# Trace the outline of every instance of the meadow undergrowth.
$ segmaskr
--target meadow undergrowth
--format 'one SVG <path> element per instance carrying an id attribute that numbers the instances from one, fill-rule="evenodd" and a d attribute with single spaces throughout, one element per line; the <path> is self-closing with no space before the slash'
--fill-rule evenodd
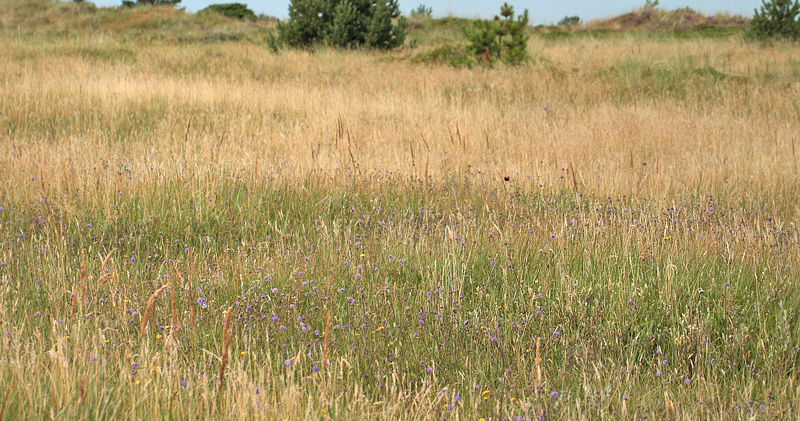
<path id="1" fill-rule="evenodd" d="M 250 36 L 255 29 L 228 22 L 226 31 L 245 34 L 238 40 L 208 40 L 192 18 L 159 9 L 121 12 L 117 26 L 105 26 L 114 15 L 102 9 L 87 17 L 76 4 L 2 2 L 0 38 L 0 327 L 0 419 L 40 418 L 153 419 L 173 418 L 290 419 L 680 419 L 797 418 L 800 297 L 798 289 L 798 141 L 797 68 L 800 52 L 793 44 L 754 45 L 735 38 L 682 39 L 619 37 L 532 38 L 528 49 L 534 60 L 517 68 L 463 69 L 414 62 L 415 52 L 268 51 Z M 194 30 L 184 41 L 164 36 L 161 18 Z M 92 24 L 94 29 L 59 31 L 59 18 Z"/>

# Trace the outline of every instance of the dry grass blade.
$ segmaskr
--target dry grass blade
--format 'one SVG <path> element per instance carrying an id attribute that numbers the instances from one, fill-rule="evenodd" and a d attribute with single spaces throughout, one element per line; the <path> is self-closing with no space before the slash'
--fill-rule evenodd
<path id="1" fill-rule="evenodd" d="M 179 332 L 180 330 L 178 324 L 178 313 L 176 303 L 176 298 L 177 292 L 173 290 L 170 296 L 171 312 L 172 317 L 171 324 L 171 332 L 176 336 L 174 337 L 179 338 Z"/>
<path id="2" fill-rule="evenodd" d="M 330 327 L 332 318 L 330 308 L 327 311 L 327 316 L 326 325 L 324 333 L 324 340 L 323 351 L 322 366 L 327 368 L 328 362 L 329 348 L 330 338 L 329 340 L 330 331 Z"/>
<path id="3" fill-rule="evenodd" d="M 82 300 L 81 303 L 85 302 L 86 298 L 86 286 L 87 282 L 86 271 L 86 261 L 85 254 L 84 250 L 81 250 L 81 257 L 80 280 L 80 284 Z"/>
<path id="4" fill-rule="evenodd" d="M 101 272 L 104 272 L 107 264 L 110 261 L 112 254 L 118 249 L 114 248 L 106 255 L 101 264 Z"/>
<path id="5" fill-rule="evenodd" d="M 97 289 L 96 290 L 96 294 L 98 294 L 103 285 L 108 282 L 111 278 L 110 273 L 106 273 L 106 266 L 110 260 L 112 255 L 117 249 L 115 248 L 109 252 L 103 260 L 101 264 L 101 269 L 100 271 L 101 275 L 98 281 Z"/>
<path id="6" fill-rule="evenodd" d="M 229 307 L 226 313 L 224 326 L 223 333 L 223 346 L 222 359 L 219 377 L 220 381 L 219 389 L 221 390 L 224 388 L 225 378 L 225 370 L 227 365 L 228 359 L 228 354 L 230 342 L 230 328 L 232 312 L 232 307 Z"/>
<path id="7" fill-rule="evenodd" d="M 146 335 L 147 331 L 148 324 L 152 315 L 155 302 L 160 294 L 166 289 L 169 288 L 169 284 L 165 284 L 153 293 L 146 303 L 146 308 L 145 312 L 142 317 L 142 321 L 140 327 L 140 336 Z"/>
<path id="8" fill-rule="evenodd" d="M 542 382 L 541 365 L 540 342 L 540 338 L 537 338 L 536 345 L 536 356 L 535 360 L 536 376 L 536 389 L 537 394 L 541 386 Z"/>

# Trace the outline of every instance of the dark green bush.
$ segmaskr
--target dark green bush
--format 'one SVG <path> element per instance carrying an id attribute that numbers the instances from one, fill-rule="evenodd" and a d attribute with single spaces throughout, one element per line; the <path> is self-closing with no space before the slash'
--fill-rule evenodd
<path id="1" fill-rule="evenodd" d="M 762 0 L 762 4 L 760 12 L 756 10 L 751 22 L 749 33 L 755 39 L 781 38 L 795 40 L 800 40 L 800 23 L 797 19 L 798 14 L 800 14 L 800 5 L 797 0 Z"/>
<path id="2" fill-rule="evenodd" d="M 561 27 L 564 27 L 568 28 L 577 25 L 581 23 L 581 19 L 577 16 L 566 16 L 560 20 L 557 25 Z"/>
<path id="3" fill-rule="evenodd" d="M 226 4 L 213 4 L 197 13 L 215 13 L 227 17 L 242 20 L 255 20 L 258 18 L 252 10 L 248 9 L 247 5 L 239 3 L 230 3 Z"/>
<path id="4" fill-rule="evenodd" d="M 371 0 L 292 0 L 289 9 L 289 20 L 278 25 L 281 41 L 293 48 L 304 48 L 322 44 L 345 48 L 366 47 L 386 50 L 400 46 L 405 40 L 407 21 L 401 17 L 397 0 L 375 2 Z"/>
<path id="5" fill-rule="evenodd" d="M 176 5 L 182 2 L 179 0 L 138 0 L 134 1 L 126 0 L 122 0 L 122 7 L 132 7 L 138 5 Z"/>

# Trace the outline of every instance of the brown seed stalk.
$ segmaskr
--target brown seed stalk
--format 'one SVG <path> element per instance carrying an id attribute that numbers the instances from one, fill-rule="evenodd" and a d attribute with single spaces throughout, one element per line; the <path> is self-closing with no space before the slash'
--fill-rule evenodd
<path id="1" fill-rule="evenodd" d="M 101 275 L 98 280 L 98 284 L 96 292 L 98 294 L 103 285 L 109 281 L 111 277 L 110 273 L 105 273 L 105 268 L 107 264 L 110 260 L 111 256 L 116 250 L 114 247 L 107 255 L 102 262 L 100 271 Z"/>
<path id="2" fill-rule="evenodd" d="M 143 315 L 142 320 L 140 327 L 140 336 L 146 335 L 147 331 L 148 324 L 152 315 L 155 302 L 158 297 L 165 289 L 169 288 L 169 284 L 165 284 L 153 293 L 153 295 L 147 300 L 145 312 Z"/>

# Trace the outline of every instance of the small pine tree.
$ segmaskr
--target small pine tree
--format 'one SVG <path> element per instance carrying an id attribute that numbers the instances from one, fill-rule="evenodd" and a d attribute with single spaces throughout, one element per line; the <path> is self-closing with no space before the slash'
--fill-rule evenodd
<path id="1" fill-rule="evenodd" d="M 755 38 L 761 39 L 772 38 L 782 38 L 796 40 L 800 40 L 800 23 L 797 19 L 798 14 L 800 14 L 800 3 L 796 0 L 762 0 L 762 4 L 760 12 L 756 10 L 754 16 L 751 21 L 750 34 Z"/>
<path id="2" fill-rule="evenodd" d="M 525 33 L 529 18 L 527 9 L 515 21 L 513 7 L 505 3 L 501 8 L 502 19 L 496 15 L 494 21 L 481 20 L 473 21 L 472 29 L 464 28 L 464 34 L 471 43 L 467 48 L 476 58 L 479 62 L 490 66 L 499 61 L 509 64 L 519 64 L 527 58 L 527 42 L 529 38 Z"/>
<path id="3" fill-rule="evenodd" d="M 377 2 L 370 0 L 332 0 L 328 1 L 310 0 L 292 0 L 289 7 L 289 20 L 278 25 L 280 40 L 292 48 L 307 48 L 321 43 L 344 48 L 361 46 L 380 49 L 390 49 L 399 46 L 404 42 L 407 23 L 400 15 L 398 0 L 384 0 Z"/>
<path id="4" fill-rule="evenodd" d="M 411 11 L 409 18 L 416 20 L 428 20 L 432 19 L 432 13 L 433 11 L 431 7 L 428 7 L 421 3 L 417 8 Z"/>

